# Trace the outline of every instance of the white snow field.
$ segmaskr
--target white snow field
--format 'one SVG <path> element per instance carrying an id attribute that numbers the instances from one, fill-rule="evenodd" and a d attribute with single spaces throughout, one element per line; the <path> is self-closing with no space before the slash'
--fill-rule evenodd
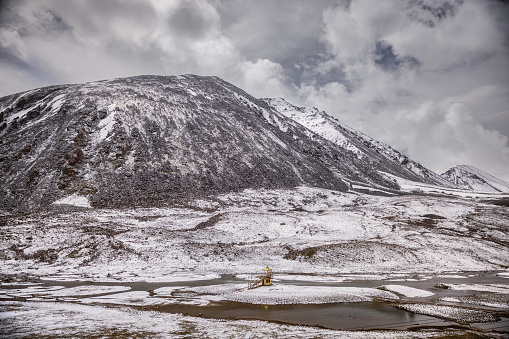
<path id="1" fill-rule="evenodd" d="M 37 286 L 18 289 L 0 289 L 0 295 L 6 295 L 16 297 L 31 298 L 35 297 L 39 298 L 44 297 L 45 299 L 49 298 L 62 297 L 90 296 L 98 294 L 117 293 L 130 290 L 131 288 L 127 286 L 115 286 L 93 285 L 89 285 L 85 286 L 81 286 L 66 288 L 63 286 L 53 286 L 49 287 L 43 286 Z"/>
<path id="2" fill-rule="evenodd" d="M 470 304 L 484 306 L 494 308 L 509 309 L 509 294 L 501 296 L 496 294 L 476 294 L 474 295 L 466 296 L 448 297 L 439 298 L 441 302 L 442 301 L 453 303 Z"/>

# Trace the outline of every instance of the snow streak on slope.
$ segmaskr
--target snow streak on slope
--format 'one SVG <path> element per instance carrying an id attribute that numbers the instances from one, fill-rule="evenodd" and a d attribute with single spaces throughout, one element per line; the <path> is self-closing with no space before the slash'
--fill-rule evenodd
<path id="1" fill-rule="evenodd" d="M 450 169 L 441 175 L 444 178 L 464 189 L 488 192 L 509 192 L 509 183 L 508 183 L 485 172 L 473 166 L 465 165 L 459 165 Z"/>
<path id="2" fill-rule="evenodd" d="M 294 106 L 281 98 L 269 98 L 264 100 L 276 110 L 286 116 L 294 120 L 328 140 L 352 152 L 360 159 L 369 159 L 369 161 L 380 163 L 381 170 L 409 180 L 434 184 L 449 187 L 454 187 L 448 181 L 397 151 L 388 145 L 375 140 L 366 135 L 347 126 L 341 124 L 335 119 L 324 112 L 314 108 Z"/>

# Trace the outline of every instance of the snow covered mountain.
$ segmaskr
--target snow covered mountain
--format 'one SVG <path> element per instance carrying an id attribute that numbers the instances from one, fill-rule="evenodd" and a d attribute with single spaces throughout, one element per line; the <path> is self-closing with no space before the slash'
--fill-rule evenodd
<path id="1" fill-rule="evenodd" d="M 448 187 L 454 187 L 450 182 L 389 146 L 345 125 L 341 124 L 335 119 L 326 113 L 315 108 L 303 107 L 294 106 L 281 98 L 266 98 L 265 101 L 280 113 L 294 120 L 314 132 L 328 140 L 352 152 L 360 159 L 368 159 L 379 164 L 381 171 L 393 174 L 400 177 L 419 182 L 424 182 L 436 185 Z"/>
<path id="2" fill-rule="evenodd" d="M 45 87 L 0 98 L 0 185 L 3 193 L 0 197 L 0 210 L 31 211 L 58 201 L 77 200 L 81 206 L 154 206 L 186 201 L 199 197 L 251 188 L 289 188 L 299 186 L 317 187 L 344 191 L 359 186 L 395 192 L 399 187 L 396 181 L 383 173 L 414 181 L 442 185 L 455 186 L 387 146 L 340 124 L 323 112 L 291 106 L 282 100 L 259 100 L 217 77 L 185 76 L 142 76 L 71 85 Z"/>
<path id="3" fill-rule="evenodd" d="M 344 191 L 348 189 L 347 180 L 394 189 L 398 188 L 397 184 L 379 174 L 375 164 L 357 158 L 353 153 L 322 138 L 275 111 L 264 102 L 253 97 L 236 87 L 216 77 L 186 75 L 177 77 L 143 76 L 75 85 L 55 86 L 37 89 L 5 97 L 0 99 L 0 185 L 3 193 L 0 197 L 1 210 L 32 210 L 66 197 L 75 195 L 87 198 L 93 206 L 139 206 L 184 201 L 188 198 L 250 188 L 280 188 L 306 185 Z"/>
<path id="4" fill-rule="evenodd" d="M 465 165 L 458 165 L 441 174 L 442 177 L 464 189 L 488 192 L 509 192 L 509 183 L 508 183 L 485 172 L 473 166 Z"/>

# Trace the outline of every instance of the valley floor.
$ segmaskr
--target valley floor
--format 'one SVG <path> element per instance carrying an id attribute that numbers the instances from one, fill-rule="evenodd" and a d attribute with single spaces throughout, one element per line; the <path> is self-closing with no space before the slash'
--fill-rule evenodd
<path id="1" fill-rule="evenodd" d="M 60 209 L 24 216 L 3 215 L 0 219 L 1 297 L 3 301 L 0 318 L 11 337 L 29 337 L 33 328 L 50 337 L 68 336 L 99 337 L 117 331 L 121 335 L 223 337 L 227 333 L 240 333 L 239 336 L 320 337 L 354 336 L 365 337 L 442 337 L 449 332 L 463 335 L 472 331 L 507 331 L 509 260 L 509 210 L 505 207 L 488 204 L 472 199 L 418 195 L 384 197 L 300 187 L 294 190 L 252 190 L 196 201 L 177 208 L 145 208 L 118 210 L 75 208 L 67 211 Z M 308 321 L 294 322 L 247 312 L 244 318 L 227 313 L 228 307 L 279 307 L 284 314 L 291 305 L 338 307 L 352 305 L 380 305 L 405 316 L 420 317 L 419 331 L 408 332 L 415 324 L 413 318 L 403 327 L 361 326 L 372 329 L 388 329 L 392 332 L 337 332 L 348 327 L 322 325 L 330 329 L 295 326 L 299 324 L 312 325 Z M 269 265 L 280 280 L 272 286 L 247 291 L 245 279 Z M 281 324 L 233 319 L 259 319 L 287 323 Z M 56 319 L 66 319 L 67 326 L 54 325 Z M 442 328 L 423 331 L 428 317 L 430 326 Z M 482 280 L 483 271 L 487 274 L 497 281 Z M 207 319 L 223 313 L 221 321 Z M 193 308 L 185 315 L 184 305 Z M 411 282 L 428 281 L 428 286 Z"/>

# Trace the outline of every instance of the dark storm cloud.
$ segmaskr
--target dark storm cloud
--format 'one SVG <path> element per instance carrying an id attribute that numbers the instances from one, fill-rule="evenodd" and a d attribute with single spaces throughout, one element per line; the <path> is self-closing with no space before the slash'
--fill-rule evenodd
<path id="1" fill-rule="evenodd" d="M 118 24 L 122 27 L 125 23 L 135 26 L 142 27 L 150 23 L 156 14 L 150 2 L 133 0 L 88 0 L 84 1 L 74 0 L 58 1 L 58 6 L 55 6 L 55 1 L 48 1 L 47 6 L 58 12 L 70 22 L 74 28 L 89 36 L 95 36 L 108 35 L 115 31 Z"/>
<path id="2" fill-rule="evenodd" d="M 300 60 L 299 66 L 299 71 L 301 71 L 300 77 L 295 84 L 299 86 L 303 84 L 312 84 L 318 88 L 329 83 L 335 82 L 340 83 L 351 89 L 352 86 L 349 82 L 344 71 L 339 67 L 328 67 L 324 69 L 320 69 L 318 66 L 325 63 L 331 59 L 330 55 L 324 54 L 326 55 L 318 55 L 314 56 L 312 55 Z"/>
<path id="3" fill-rule="evenodd" d="M 182 2 L 168 18 L 167 21 L 171 33 L 193 39 L 199 39 L 207 35 L 210 30 L 210 28 L 213 24 L 213 20 L 204 13 L 199 10 L 195 2 Z"/>
<path id="4" fill-rule="evenodd" d="M 423 10 L 429 14 L 427 17 L 417 16 L 416 17 L 417 20 L 430 27 L 434 27 L 436 23 L 456 14 L 459 7 L 464 1 L 463 0 L 443 1 L 434 1 L 419 0 L 410 2 L 415 6 Z"/>
<path id="5" fill-rule="evenodd" d="M 264 0 L 255 2 L 247 0 L 221 1 L 218 9 L 222 19 L 222 29 L 224 34 L 237 42 L 237 46 L 249 57 L 256 58 L 267 58 L 273 60 L 277 60 L 281 58 L 287 58 L 291 55 L 300 56 L 310 54 L 318 54 L 325 49 L 317 43 L 322 35 L 323 24 L 322 22 L 323 8 L 334 3 L 333 1 L 319 0 L 312 3 L 304 2 L 297 2 L 289 0 L 275 1 Z"/>
<path id="6" fill-rule="evenodd" d="M 375 55 L 375 64 L 381 68 L 386 71 L 393 72 L 398 72 L 402 68 L 408 69 L 409 68 L 417 68 L 420 64 L 419 60 L 414 57 L 410 56 L 399 56 L 394 52 L 393 46 L 384 41 L 380 41 L 376 42 Z"/>

